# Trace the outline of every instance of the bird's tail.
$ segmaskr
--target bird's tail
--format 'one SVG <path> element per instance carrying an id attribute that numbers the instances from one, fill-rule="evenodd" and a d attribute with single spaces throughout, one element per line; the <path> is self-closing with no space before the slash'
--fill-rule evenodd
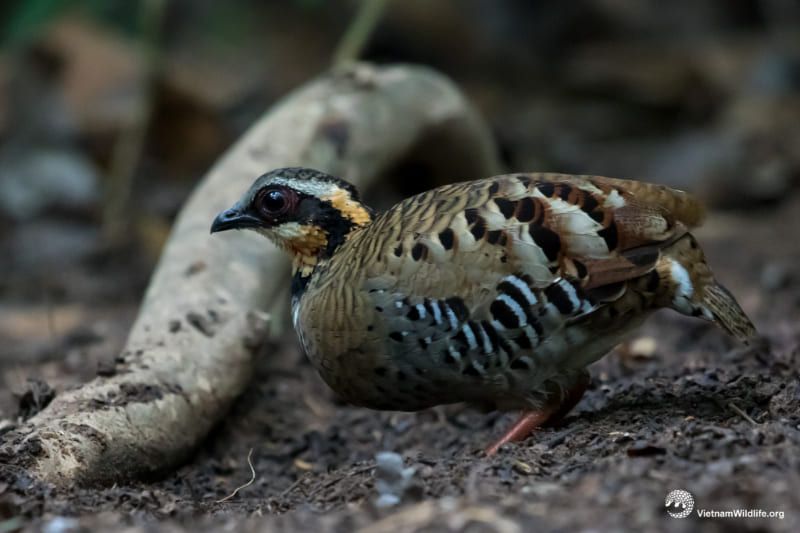
<path id="1" fill-rule="evenodd" d="M 687 233 L 664 251 L 657 265 L 657 270 L 661 278 L 671 280 L 664 296 L 670 300 L 664 303 L 683 314 L 704 318 L 716 324 L 729 334 L 744 344 L 749 344 L 752 339 L 758 335 L 756 328 L 730 292 L 716 280 L 705 259 L 704 254 L 692 235 Z"/>
<path id="2" fill-rule="evenodd" d="M 721 284 L 715 282 L 704 287 L 701 303 L 713 316 L 713 321 L 729 334 L 747 345 L 757 334 L 757 330 L 731 293 Z"/>

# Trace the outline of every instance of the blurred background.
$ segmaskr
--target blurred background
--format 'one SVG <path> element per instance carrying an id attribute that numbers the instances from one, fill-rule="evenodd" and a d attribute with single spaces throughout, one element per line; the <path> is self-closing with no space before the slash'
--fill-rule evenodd
<path id="1" fill-rule="evenodd" d="M 354 1 L 68 0 L 25 0 L 0 3 L 0 421 L 45 403 L 55 389 L 90 379 L 121 344 L 175 214 L 194 185 L 221 153 L 279 97 L 328 68 L 360 4 Z M 379 62 L 414 62 L 428 65 L 453 78 L 485 116 L 497 138 L 505 166 L 516 171 L 555 171 L 641 178 L 695 191 L 713 207 L 755 217 L 790 198 L 800 176 L 800 3 L 794 0 L 579 0 L 567 2 L 516 0 L 408 0 L 387 2 L 361 57 Z M 780 284 L 787 274 L 777 270 L 767 282 Z"/>

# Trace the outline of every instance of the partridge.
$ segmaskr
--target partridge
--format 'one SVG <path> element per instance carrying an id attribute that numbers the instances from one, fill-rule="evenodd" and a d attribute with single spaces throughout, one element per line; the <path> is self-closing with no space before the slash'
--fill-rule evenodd
<path id="1" fill-rule="evenodd" d="M 668 308 L 713 322 L 745 344 L 757 332 L 730 292 L 716 281 L 690 228 L 702 222 L 703 206 L 687 193 L 655 184 L 593 176 L 520 173 L 443 186 L 407 199 L 379 214 L 361 202 L 357 190 L 346 181 L 309 168 L 281 168 L 260 176 L 234 206 L 216 216 L 210 232 L 247 228 L 261 233 L 287 252 L 292 261 L 292 314 L 294 326 L 309 358 L 327 384 L 349 403 L 375 409 L 411 411 L 447 403 L 466 402 L 503 410 L 522 409 L 521 419 L 485 451 L 492 455 L 506 442 L 523 440 L 536 427 L 563 416 L 579 401 L 589 381 L 586 366 L 602 357 L 657 308 Z"/>

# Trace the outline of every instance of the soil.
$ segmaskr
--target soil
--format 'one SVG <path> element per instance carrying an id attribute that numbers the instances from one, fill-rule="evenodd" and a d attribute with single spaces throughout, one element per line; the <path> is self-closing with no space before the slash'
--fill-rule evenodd
<path id="1" fill-rule="evenodd" d="M 160 478 L 102 488 L 53 489 L 0 462 L 0 531 L 194 531 L 304 530 L 311 531 L 589 531 L 800 530 L 800 140 L 800 59 L 797 3 L 718 0 L 663 2 L 591 0 L 575 2 L 392 2 L 361 57 L 371 61 L 426 64 L 451 77 L 488 120 L 507 168 L 642 177 L 698 193 L 714 209 L 697 235 L 721 281 L 734 293 L 765 339 L 756 346 L 742 348 L 707 323 L 668 312 L 654 316 L 627 342 L 591 368 L 593 381 L 581 403 L 558 426 L 541 429 L 527 441 L 487 459 L 481 452 L 515 417 L 453 405 L 417 413 L 376 412 L 342 405 L 308 365 L 292 332 L 263 349 L 251 386 L 186 464 Z M 157 55 L 132 26 L 154 2 L 84 2 L 86 9 L 46 9 L 54 19 L 44 23 L 43 2 L 17 2 L 0 24 L 0 438 L 68 388 L 112 372 L 171 224 L 194 183 L 232 141 L 281 95 L 326 69 L 358 2 L 247 2 L 169 2 Z M 128 200 L 127 232 L 108 239 L 108 195 L 128 170 L 113 168 L 145 94 L 152 92 L 153 108 Z M 784 512 L 784 518 L 670 518 L 663 504 L 674 488 L 691 492 L 696 508 L 721 511 L 745 508 Z M 385 479 L 376 479 L 376 453 L 397 452 L 413 473 L 396 506 L 377 504 Z M 438 169 L 411 165 L 398 169 L 403 196 Z M 132 386 L 125 397 L 151 398 L 156 391 Z M 152 89 L 147 61 L 159 57 Z M 11 46 L 12 33 L 31 46 Z"/>
<path id="2" fill-rule="evenodd" d="M 616 530 L 627 529 L 685 531 L 699 528 L 800 531 L 800 384 L 797 377 L 800 366 L 800 279 L 793 268 L 800 260 L 800 195 L 747 214 L 714 212 L 698 234 L 720 279 L 734 292 L 765 336 L 756 346 L 740 347 L 705 322 L 665 312 L 654 317 L 633 338 L 592 368 L 593 382 L 580 404 L 559 426 L 540 430 L 525 443 L 506 447 L 489 459 L 480 450 L 514 420 L 512 414 L 482 413 L 459 405 L 413 413 L 377 412 L 340 404 L 301 355 L 292 335 L 265 348 L 251 386 L 188 464 L 164 478 L 121 486 L 59 490 L 30 481 L 24 473 L 0 468 L 0 530 L 117 530 L 122 523 L 138 531 L 245 531 L 269 528 L 344 531 L 431 531 Z M 374 458 L 381 451 L 397 452 L 414 472 L 397 506 L 379 507 Z M 699 509 L 725 510 L 743 508 L 785 512 L 785 518 L 670 518 L 664 508 L 665 495 L 675 488 L 690 491 Z M 52 355 L 44 362 L 25 364 L 26 375 L 42 375 L 44 365 L 58 365 L 61 385 L 83 381 L 98 364 L 98 358 L 86 355 L 80 364 L 68 364 Z M 120 311 L 105 318 L 117 326 L 106 328 L 106 338 L 69 335 L 64 342 L 111 347 L 119 343 L 132 314 Z M 52 397 L 52 388 L 34 380 L 18 401 L 19 416 L 28 416 Z M 21 363 L 0 359 L 0 373 L 19 373 Z M 9 413 L 11 396 L 0 396 L 0 413 Z M 79 327 L 98 317 L 85 316 L 77 321 Z"/>

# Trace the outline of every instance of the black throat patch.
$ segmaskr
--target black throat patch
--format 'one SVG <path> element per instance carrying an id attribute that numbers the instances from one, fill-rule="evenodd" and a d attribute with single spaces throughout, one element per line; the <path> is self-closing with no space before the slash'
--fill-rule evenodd
<path id="1" fill-rule="evenodd" d="M 301 203 L 300 220 L 307 219 L 309 223 L 318 227 L 323 230 L 327 238 L 327 243 L 324 252 L 320 255 L 320 259 L 327 259 L 333 256 L 338 247 L 344 243 L 351 232 L 358 227 L 354 221 L 329 201 L 310 196 L 306 196 Z M 371 215 L 372 211 L 364 206 Z"/>
<path id="2" fill-rule="evenodd" d="M 360 227 L 349 217 L 328 200 L 324 200 L 311 196 L 304 196 L 301 202 L 299 216 L 300 220 L 304 223 L 311 224 L 319 228 L 326 234 L 326 244 L 323 250 L 319 250 L 317 266 L 310 272 L 300 269 L 295 272 L 292 280 L 291 293 L 293 297 L 298 298 L 304 293 L 311 279 L 319 270 L 322 265 L 332 258 L 340 246 L 346 241 L 349 234 Z M 363 205 L 372 219 L 373 211 Z"/>
<path id="3" fill-rule="evenodd" d="M 292 278 L 291 287 L 291 295 L 293 299 L 299 299 L 307 288 L 308 284 L 311 279 L 313 272 L 308 275 L 303 275 L 301 270 L 297 270 Z"/>

